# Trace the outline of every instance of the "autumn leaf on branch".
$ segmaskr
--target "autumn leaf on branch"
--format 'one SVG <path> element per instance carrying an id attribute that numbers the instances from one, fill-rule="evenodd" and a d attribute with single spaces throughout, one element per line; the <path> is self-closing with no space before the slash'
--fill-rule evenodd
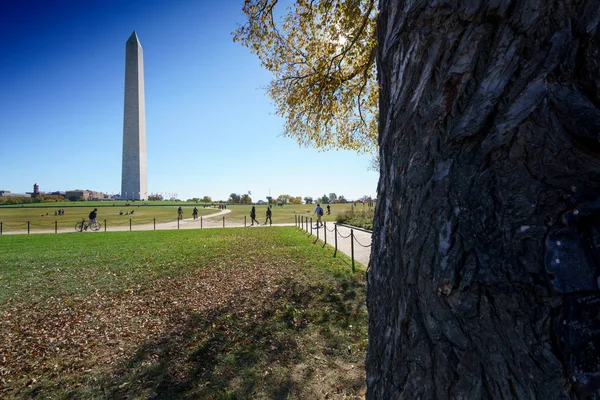
<path id="1" fill-rule="evenodd" d="M 263 66 L 274 74 L 267 93 L 275 103 L 277 114 L 285 119 L 284 136 L 294 138 L 300 145 L 322 149 L 339 148 L 374 154 L 377 148 L 378 91 L 375 66 L 375 23 L 377 8 L 377 0 L 296 0 L 294 4 L 287 8 L 287 14 L 279 15 L 283 7 L 275 0 L 246 0 L 242 10 L 249 20 L 234 32 L 234 40 L 247 47 L 259 57 Z"/>

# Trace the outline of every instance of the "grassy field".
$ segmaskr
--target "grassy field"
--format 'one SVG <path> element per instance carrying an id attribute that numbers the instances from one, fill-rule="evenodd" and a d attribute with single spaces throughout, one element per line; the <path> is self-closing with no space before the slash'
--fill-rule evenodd
<path id="1" fill-rule="evenodd" d="M 367 330 L 363 271 L 351 275 L 348 258 L 340 254 L 333 259 L 331 248 L 317 245 L 293 226 L 268 229 L 244 229 L 105 233 L 96 235 L 66 235 L 0 236 L 0 394 L 2 398 L 130 398 L 259 399 L 358 398 L 364 387 L 364 361 Z"/>
<path id="2" fill-rule="evenodd" d="M 175 221 L 177 217 L 177 207 L 182 206 L 184 213 L 184 218 L 192 218 L 192 211 L 194 207 L 198 207 L 200 217 L 221 211 L 217 208 L 208 208 L 192 203 L 179 203 L 172 205 L 165 205 L 160 202 L 150 202 L 147 206 L 140 202 L 130 203 L 130 206 L 124 206 L 124 202 L 89 202 L 79 202 L 75 203 L 58 203 L 31 205 L 23 207 L 0 207 L 0 219 L 4 233 L 13 231 L 26 232 L 28 221 L 31 230 L 52 230 L 56 220 L 59 229 L 72 228 L 76 222 L 86 217 L 93 208 L 98 208 L 98 220 L 103 223 L 105 219 L 109 228 L 119 226 L 128 226 L 130 218 L 133 225 L 151 224 L 155 218 L 157 223 Z M 282 207 L 274 206 L 272 210 L 272 223 L 293 223 L 295 216 L 300 215 L 315 218 L 314 211 L 316 205 L 287 205 Z M 231 211 L 226 217 L 226 223 L 243 223 L 245 216 L 250 225 L 249 215 L 252 205 L 229 205 L 226 209 Z M 331 206 L 331 214 L 323 217 L 323 221 L 335 221 L 337 215 L 351 209 L 352 204 L 336 204 Z M 267 205 L 260 205 L 256 207 L 258 221 L 264 224 Z M 65 209 L 65 215 L 54 216 L 56 209 Z M 124 213 L 134 211 L 134 215 L 119 215 L 120 210 Z M 357 207 L 362 209 L 362 204 Z"/>
<path id="3" fill-rule="evenodd" d="M 12 231 L 25 231 L 29 220 L 31 229 L 54 229 L 54 221 L 58 221 L 59 227 L 73 227 L 75 223 L 83 219 L 87 220 L 89 214 L 94 208 L 98 208 L 98 220 L 103 223 L 105 219 L 110 227 L 128 225 L 130 218 L 135 225 L 152 223 L 155 218 L 157 223 L 177 220 L 177 206 L 134 206 L 122 207 L 103 204 L 105 206 L 71 207 L 53 207 L 35 208 L 31 207 L 15 208 L 0 208 L 0 220 L 3 224 L 3 230 L 7 232 Z M 218 212 L 218 209 L 207 209 L 199 207 L 199 215 L 204 216 Z M 191 218 L 194 206 L 185 206 L 184 211 L 184 218 Z M 59 208 L 65 211 L 65 215 L 55 216 L 54 211 Z M 125 215 L 133 211 L 134 215 Z M 122 210 L 124 215 L 119 215 Z"/>

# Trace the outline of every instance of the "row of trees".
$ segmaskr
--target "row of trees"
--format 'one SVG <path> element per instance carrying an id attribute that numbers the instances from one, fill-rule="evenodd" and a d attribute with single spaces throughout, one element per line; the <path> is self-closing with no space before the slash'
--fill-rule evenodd
<path id="1" fill-rule="evenodd" d="M 205 203 L 211 203 L 213 202 L 211 197 L 209 196 L 205 196 L 201 198 L 196 197 L 186 200 L 189 202 L 193 202 L 198 203 L 200 202 Z"/>
<path id="2" fill-rule="evenodd" d="M 303 200 L 305 204 L 312 204 L 316 202 L 325 204 L 334 203 L 346 203 L 347 201 L 343 195 L 338 196 L 335 192 L 328 195 L 324 194 L 315 201 L 313 197 L 308 196 L 303 198 L 299 196 L 292 196 L 288 194 L 282 194 L 275 198 L 267 195 L 267 200 L 268 204 L 302 204 Z M 228 202 L 236 204 L 252 204 L 252 199 L 249 194 L 239 195 L 241 194 L 231 193 L 229 197 Z M 370 199 L 370 196 L 364 196 L 359 200 Z"/>
<path id="3" fill-rule="evenodd" d="M 58 195 L 44 195 L 37 197 L 0 197 L 0 205 L 26 204 L 33 203 L 43 203 L 60 202 L 65 201 L 65 197 Z"/>
<path id="4" fill-rule="evenodd" d="M 331 193 L 328 195 L 325 194 L 315 200 L 313 197 L 309 196 L 302 198 L 300 196 L 296 197 L 291 196 L 287 194 L 283 194 L 277 197 L 275 200 L 276 203 L 287 204 L 302 204 L 303 199 L 305 204 L 321 203 L 325 204 L 334 203 L 346 203 L 347 201 L 343 195 L 338 196 L 336 193 Z M 267 197 L 269 203 L 273 203 L 273 199 L 271 197 Z M 362 197 L 368 197 L 367 195 Z"/>
<path id="5" fill-rule="evenodd" d="M 234 193 L 231 193 L 228 199 L 229 204 L 230 203 L 237 204 L 250 204 L 252 203 L 252 199 L 249 194 L 244 194 L 242 195 Z"/>

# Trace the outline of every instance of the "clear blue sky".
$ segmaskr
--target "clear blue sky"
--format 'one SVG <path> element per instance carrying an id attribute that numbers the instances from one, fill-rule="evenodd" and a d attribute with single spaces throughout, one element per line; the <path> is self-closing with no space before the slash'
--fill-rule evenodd
<path id="1" fill-rule="evenodd" d="M 251 193 L 254 201 L 281 194 L 318 197 L 332 192 L 353 199 L 366 195 L 376 196 L 378 173 L 368 170 L 370 156 L 347 151 L 320 152 L 314 149 L 299 147 L 294 140 L 282 137 L 283 120 L 275 115 L 275 109 L 264 89 L 272 78 L 247 49 L 233 42 L 231 32 L 245 19 L 241 11 L 243 0 L 212 1 L 200 0 L 1 0 L 0 8 L 0 190 L 28 193 L 37 182 L 41 191 L 88 189 L 111 193 L 120 192 L 121 175 L 125 42 L 135 29 L 144 50 L 148 186 L 151 193 L 177 193 L 180 199 L 205 196 L 226 200 L 230 193 Z"/>

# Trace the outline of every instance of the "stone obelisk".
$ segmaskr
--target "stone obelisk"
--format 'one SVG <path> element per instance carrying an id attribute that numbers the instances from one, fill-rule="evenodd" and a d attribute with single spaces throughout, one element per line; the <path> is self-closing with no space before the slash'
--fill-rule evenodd
<path id="1" fill-rule="evenodd" d="M 126 46 L 125 80 L 124 101 L 123 146 L 122 171 L 121 199 L 129 200 L 146 200 L 148 191 L 147 184 L 146 153 L 146 134 L 144 88 L 143 51 L 135 30 L 127 41 Z"/>

